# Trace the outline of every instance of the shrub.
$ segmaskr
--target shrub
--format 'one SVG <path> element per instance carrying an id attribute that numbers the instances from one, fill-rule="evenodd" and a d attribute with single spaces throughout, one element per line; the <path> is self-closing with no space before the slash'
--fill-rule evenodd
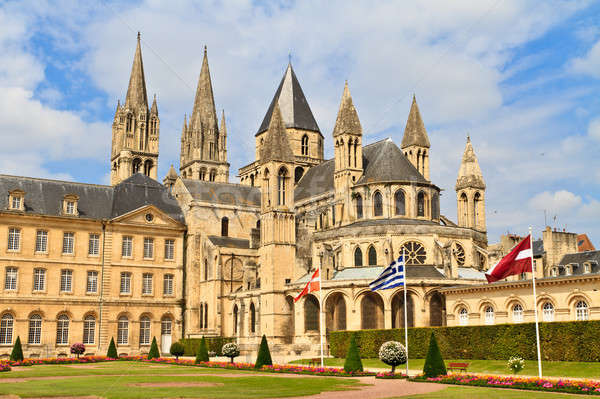
<path id="1" fill-rule="evenodd" d="M 425 362 L 424 366 L 423 371 L 424 376 L 430 378 L 437 377 L 441 375 L 446 375 L 447 371 L 440 351 L 434 334 L 432 331 L 429 343 L 429 348 Z"/>
<path id="2" fill-rule="evenodd" d="M 235 342 L 235 338 L 231 337 L 205 337 L 208 352 L 215 352 L 215 356 L 222 356 L 222 348 L 226 343 Z M 185 356 L 196 356 L 201 342 L 201 338 L 186 338 L 179 341 L 185 346 Z"/>
<path id="3" fill-rule="evenodd" d="M 82 343 L 73 343 L 70 348 L 70 352 L 71 354 L 75 354 L 78 359 L 79 357 L 79 356 L 85 352 L 85 345 Z"/>
<path id="4" fill-rule="evenodd" d="M 405 364 L 407 361 L 406 349 L 403 345 L 396 341 L 388 341 L 381 346 L 379 352 L 379 359 L 386 364 L 392 366 L 392 375 L 395 371 L 395 367 L 399 365 Z"/>
<path id="5" fill-rule="evenodd" d="M 257 359 L 255 363 L 255 368 L 258 369 L 262 368 L 262 366 L 267 365 L 272 365 L 272 360 L 268 345 L 267 340 L 265 335 L 263 335 L 261 341 L 258 352 Z"/>
<path id="6" fill-rule="evenodd" d="M 205 338 L 203 336 L 196 356 L 195 363 L 205 362 L 209 361 L 209 357 Z"/>
<path id="7" fill-rule="evenodd" d="M 116 359 L 118 358 L 118 355 L 116 347 L 114 340 L 115 339 L 111 337 L 111 339 L 107 353 L 107 357 L 109 358 Z"/>
<path id="8" fill-rule="evenodd" d="M 160 358 L 160 354 L 156 339 L 154 336 L 153 338 L 149 353 L 148 354 L 148 359 Z"/>
<path id="9" fill-rule="evenodd" d="M 348 372 L 352 372 L 363 371 L 363 367 L 358 348 L 356 341 L 356 334 L 353 334 L 351 339 L 349 348 L 346 357 L 344 365 L 344 371 Z"/>
<path id="10" fill-rule="evenodd" d="M 521 371 L 524 367 L 524 359 L 521 359 L 523 358 L 516 356 L 512 356 L 508 361 L 508 368 L 514 373 L 512 374 L 516 374 Z"/>
<path id="11" fill-rule="evenodd" d="M 17 337 L 11 353 L 10 358 L 11 361 L 23 361 L 24 359 L 20 338 L 18 335 Z"/>
<path id="12" fill-rule="evenodd" d="M 176 358 L 177 361 L 178 359 L 178 357 L 183 355 L 184 353 L 184 346 L 179 342 L 175 342 L 171 345 L 170 350 L 171 355 L 175 356 Z"/>
<path id="13" fill-rule="evenodd" d="M 223 356 L 229 357 L 232 363 L 234 362 L 234 358 L 238 356 L 239 356 L 240 353 L 238 345 L 236 343 L 230 342 L 231 343 L 226 343 L 222 348 L 222 352 Z"/>

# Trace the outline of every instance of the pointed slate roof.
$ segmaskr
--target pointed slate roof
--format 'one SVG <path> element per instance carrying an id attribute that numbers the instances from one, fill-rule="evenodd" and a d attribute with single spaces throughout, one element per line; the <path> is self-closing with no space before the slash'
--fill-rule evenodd
<path id="1" fill-rule="evenodd" d="M 321 133 L 294 71 L 290 62 L 287 68 L 279 86 L 275 94 L 264 118 L 257 132 L 257 135 L 267 130 L 270 124 L 276 103 L 279 105 L 285 126 L 289 128 L 295 128 L 313 131 Z"/>
<path id="2" fill-rule="evenodd" d="M 216 130 L 218 125 L 212 85 L 207 56 L 207 49 L 205 45 L 204 50 L 204 55 L 198 83 L 192 114 L 190 120 L 190 126 L 194 129 L 199 129 L 201 124 L 206 127 L 212 127 Z"/>
<path id="3" fill-rule="evenodd" d="M 413 94 L 413 98 L 401 146 L 402 149 L 409 146 L 414 145 L 430 148 L 430 144 L 426 130 L 416 101 L 416 98 Z"/>
<path id="4" fill-rule="evenodd" d="M 276 102 L 273 112 L 269 127 L 267 131 L 264 143 L 261 149 L 261 162 L 275 161 L 288 162 L 294 162 L 294 155 L 289 142 L 283 121 L 279 105 Z"/>
<path id="5" fill-rule="evenodd" d="M 148 102 L 146 88 L 140 41 L 140 34 L 138 31 L 137 41 L 137 45 L 134 57 L 125 104 L 125 108 L 136 109 L 148 109 Z"/>
<path id="6" fill-rule="evenodd" d="M 346 81 L 335 125 L 333 132 L 333 136 L 336 137 L 343 134 L 362 135 L 362 127 L 352 100 L 347 81 Z"/>
<path id="7" fill-rule="evenodd" d="M 468 135 L 466 145 L 459 171 L 456 186 L 456 191 L 466 187 L 485 189 L 485 184 L 479 164 L 476 156 L 469 136 Z"/>

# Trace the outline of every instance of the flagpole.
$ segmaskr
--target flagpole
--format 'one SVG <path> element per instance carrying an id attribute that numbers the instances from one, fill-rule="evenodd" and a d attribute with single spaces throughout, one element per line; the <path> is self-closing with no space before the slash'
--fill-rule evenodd
<path id="1" fill-rule="evenodd" d="M 408 368 L 409 370 L 408 361 L 408 332 L 407 327 L 408 329 L 407 322 L 407 293 L 406 272 L 407 274 L 406 267 L 405 253 L 405 249 L 403 246 L 402 251 L 402 259 L 403 275 L 404 297 L 404 326 L 405 338 L 406 360 L 406 375 L 408 378 Z"/>
<path id="2" fill-rule="evenodd" d="M 535 321 L 536 337 L 537 354 L 538 364 L 538 375 L 541 380 L 542 377 L 542 369 L 541 356 L 540 343 L 539 326 L 537 305 L 536 286 L 536 273 L 535 264 L 533 256 L 533 248 L 532 229 L 530 225 L 529 229 L 530 245 L 531 252 L 532 274 L 533 297 Z"/>
<path id="3" fill-rule="evenodd" d="M 320 351 L 320 356 L 321 368 L 325 367 L 324 366 L 324 360 L 323 349 L 324 345 L 323 340 L 323 312 L 322 289 L 322 275 L 321 271 L 322 258 L 319 265 L 319 306 L 320 304 L 319 317 Z"/>

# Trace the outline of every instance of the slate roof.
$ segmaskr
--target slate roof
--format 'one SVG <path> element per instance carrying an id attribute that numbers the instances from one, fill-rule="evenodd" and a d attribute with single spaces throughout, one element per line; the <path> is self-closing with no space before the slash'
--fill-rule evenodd
<path id="1" fill-rule="evenodd" d="M 218 204 L 233 205 L 242 205 L 260 207 L 261 201 L 261 196 L 259 188 L 239 184 L 211 182 L 188 179 L 182 179 L 182 181 L 194 199 L 201 201 Z"/>
<path id="2" fill-rule="evenodd" d="M 391 139 L 386 139 L 367 145 L 363 149 L 363 166 L 364 172 L 362 177 L 358 180 L 357 184 L 372 182 L 403 181 L 410 182 L 427 183 L 427 181 L 408 160 L 401 151 Z M 295 190 L 295 200 L 298 201 L 334 190 L 334 184 L 333 177 L 335 165 L 334 164 L 334 159 L 330 159 L 308 170 L 299 182 Z"/>
<path id="3" fill-rule="evenodd" d="M 579 275 L 584 274 L 584 269 L 583 264 L 586 262 L 590 262 L 592 266 L 590 272 L 593 273 L 600 273 L 600 250 L 596 251 L 589 251 L 573 253 L 564 255 L 559 264 L 559 275 L 565 275 L 565 271 L 564 266 L 569 265 L 573 265 L 572 274 L 575 275 Z"/>
<path id="4" fill-rule="evenodd" d="M 250 241 L 246 239 L 235 238 L 231 237 L 212 236 L 208 236 L 208 239 L 215 245 L 221 247 L 231 248 L 244 249 L 250 249 Z"/>
<path id="5" fill-rule="evenodd" d="M 286 127 L 296 128 L 319 132 L 320 130 L 310 108 L 290 62 L 287 68 L 279 86 L 275 94 L 264 118 L 257 132 L 257 135 L 267 130 L 269 126 L 276 102 L 278 102 Z"/>
<path id="6" fill-rule="evenodd" d="M 26 214 L 33 214 L 55 216 L 62 216 L 62 202 L 66 194 L 74 194 L 78 196 L 78 212 L 80 218 L 97 219 L 111 219 L 122 215 L 146 205 L 154 205 L 174 219 L 183 223 L 184 219 L 182 211 L 174 198 L 169 195 L 166 188 L 154 180 L 142 174 L 136 174 L 113 187 L 109 186 L 80 183 L 16 176 L 0 175 L 0 209 L 8 209 L 8 192 L 17 189 L 24 191 L 25 195 L 24 205 Z"/>
<path id="7" fill-rule="evenodd" d="M 379 276 L 383 270 L 385 266 L 370 266 L 366 267 L 349 267 L 336 272 L 331 279 L 333 281 L 361 280 L 373 280 Z M 406 275 L 408 279 L 414 278 L 419 279 L 445 279 L 445 276 L 437 270 L 434 266 L 429 265 L 409 266 L 406 269 Z M 300 283 L 308 281 L 312 273 L 309 273 L 294 282 L 296 283 Z"/>
<path id="8" fill-rule="evenodd" d="M 426 130 L 416 101 L 416 97 L 414 95 L 409 113 L 401 146 L 403 148 L 413 145 L 429 148 L 430 144 Z"/>

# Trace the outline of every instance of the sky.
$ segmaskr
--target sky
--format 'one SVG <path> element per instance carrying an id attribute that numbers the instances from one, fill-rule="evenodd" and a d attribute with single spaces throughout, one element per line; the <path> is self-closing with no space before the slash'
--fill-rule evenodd
<path id="1" fill-rule="evenodd" d="M 157 95 L 160 120 L 159 181 L 172 163 L 178 169 L 181 128 L 185 114 L 191 112 L 205 44 L 207 49 L 217 109 L 226 111 L 231 181 L 237 181 L 237 169 L 253 161 L 254 137 L 290 58 L 325 140 L 326 157 L 332 157 L 332 131 L 346 78 L 363 127 L 364 145 L 390 136 L 399 146 L 414 92 L 431 141 L 430 164 L 432 181 L 442 189 L 442 214 L 456 221 L 456 198 L 454 187 L 467 135 L 471 137 L 487 185 L 486 196 L 488 239 L 491 244 L 507 233 L 526 234 L 530 225 L 538 238 L 545 225 L 588 235 L 597 247 L 600 243 L 600 2 L 503 0 L 395 2 L 391 1 L 230 1 L 226 2 L 106 1 L 5 1 L 0 3 L 0 173 L 103 184 L 109 184 L 111 126 L 117 102 L 125 98 L 138 30 L 141 34 L 144 66 L 149 97 Z"/>

